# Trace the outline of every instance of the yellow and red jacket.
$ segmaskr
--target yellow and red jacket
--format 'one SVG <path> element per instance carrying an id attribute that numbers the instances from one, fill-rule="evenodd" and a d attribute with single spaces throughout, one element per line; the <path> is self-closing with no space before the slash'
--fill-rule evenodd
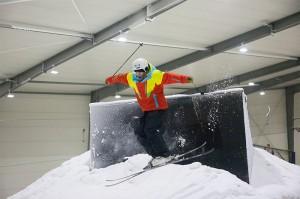
<path id="1" fill-rule="evenodd" d="M 147 78 L 139 82 L 134 72 L 130 72 L 125 74 L 121 74 L 109 77 L 105 80 L 107 84 L 113 84 L 118 83 L 130 86 L 134 91 L 138 102 L 142 110 L 145 111 L 162 110 L 168 108 L 168 104 L 165 98 L 163 86 L 166 84 L 179 83 L 188 83 L 189 76 L 176 74 L 175 73 L 163 72 L 157 69 L 151 65 L 150 70 L 147 74 Z"/>

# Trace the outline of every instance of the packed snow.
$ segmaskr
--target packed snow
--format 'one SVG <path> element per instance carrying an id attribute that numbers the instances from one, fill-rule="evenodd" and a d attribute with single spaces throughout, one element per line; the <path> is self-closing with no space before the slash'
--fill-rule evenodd
<path id="1" fill-rule="evenodd" d="M 90 154 L 87 152 L 64 163 L 59 167 L 49 172 L 32 184 L 23 190 L 8 199 L 80 199 L 84 198 L 93 199 L 132 199 L 136 198 L 151 199 L 259 199 L 300 199 L 300 167 L 284 161 L 276 157 L 261 149 L 255 148 L 254 151 L 252 174 L 252 181 L 250 185 L 242 181 L 232 174 L 226 171 L 209 167 L 197 162 L 187 165 L 176 165 L 172 164 L 147 172 L 121 184 L 110 187 L 105 186 L 111 183 L 105 180 L 122 177 L 139 171 L 147 164 L 151 157 L 145 154 L 139 154 L 131 157 L 125 162 L 100 169 L 89 170 Z"/>

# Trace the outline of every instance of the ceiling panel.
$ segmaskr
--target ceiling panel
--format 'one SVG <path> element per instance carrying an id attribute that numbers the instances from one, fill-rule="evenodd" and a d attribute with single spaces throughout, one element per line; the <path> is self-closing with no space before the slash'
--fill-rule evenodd
<path id="1" fill-rule="evenodd" d="M 88 23 L 90 19 L 94 31 L 98 31 L 105 27 L 143 7 L 151 1 L 130 0 L 119 1 L 115 0 L 109 1 L 102 1 L 92 0 L 88 1 L 70 0 L 44 0 L 40 1 L 34 0 L 20 1 L 9 3 L 0 3 L 0 20 L 4 21 L 25 23 L 43 26 L 47 26 L 88 32 L 87 25 L 82 20 Z M 46 59 L 79 42 L 81 39 L 76 38 L 43 33 L 39 33 L 30 31 L 15 30 L 0 28 L 0 79 L 12 77 L 28 69 Z M 74 2 L 78 9 L 84 11 L 87 16 L 82 19 L 75 8 Z"/>
<path id="2" fill-rule="evenodd" d="M 5 78 L 14 76 L 28 69 L 53 55 L 74 44 L 80 41 L 80 39 L 74 38 L 51 35 L 20 31 L 5 29 L 0 29 L 0 78 Z"/>
<path id="3" fill-rule="evenodd" d="M 218 54 L 218 55 L 193 63 L 175 70 L 174 72 L 184 74 L 190 75 L 194 78 L 194 82 L 195 86 L 201 86 L 207 84 L 212 83 L 216 81 L 232 77 L 240 74 L 258 69 L 270 65 L 281 62 L 282 60 L 278 61 L 277 59 L 264 58 L 258 57 L 253 57 L 231 54 Z"/>
<path id="4" fill-rule="evenodd" d="M 121 0 L 123 1 L 117 0 L 90 0 L 86 1 L 82 0 L 75 0 L 76 3 L 82 14 L 86 19 L 88 25 L 90 29 L 94 32 L 98 31 L 108 26 L 114 22 L 116 22 L 125 17 L 144 7 L 148 4 L 156 0 Z"/>
<path id="5" fill-rule="evenodd" d="M 90 0 L 86 1 L 82 0 L 34 0 L 30 1 L 8 4 L 0 4 L 0 19 L 2 20 L 26 23 L 30 24 L 53 27 L 84 32 L 96 32 L 121 19 L 143 7 L 150 1 L 146 0 L 112 0 L 108 1 Z"/>
<path id="6" fill-rule="evenodd" d="M 151 42 L 158 42 L 199 47 L 205 47 L 216 43 L 263 25 L 267 22 L 271 22 L 299 11 L 300 4 L 300 0 L 250 0 L 200 0 L 188 0 L 160 16 L 152 22 L 131 31 L 128 34 L 129 39 L 134 40 L 139 40 Z"/>

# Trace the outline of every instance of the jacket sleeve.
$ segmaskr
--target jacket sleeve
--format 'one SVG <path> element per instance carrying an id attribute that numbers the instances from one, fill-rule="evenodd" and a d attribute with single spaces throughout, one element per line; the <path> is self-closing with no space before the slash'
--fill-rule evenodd
<path id="1" fill-rule="evenodd" d="M 117 83 L 121 84 L 128 85 L 127 77 L 127 73 L 125 74 L 121 74 L 113 76 L 108 77 L 105 81 L 105 83 L 110 85 L 113 84 L 117 84 Z"/>
<path id="2" fill-rule="evenodd" d="M 189 83 L 188 78 L 190 78 L 190 77 L 185 75 L 181 75 L 174 73 L 165 72 L 163 78 L 162 83 L 165 84 L 180 83 Z"/>

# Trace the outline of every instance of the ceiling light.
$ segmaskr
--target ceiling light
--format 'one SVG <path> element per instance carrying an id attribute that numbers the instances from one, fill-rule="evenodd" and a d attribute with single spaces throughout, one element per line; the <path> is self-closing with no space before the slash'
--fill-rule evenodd
<path id="1" fill-rule="evenodd" d="M 54 70 L 53 69 L 50 73 L 55 75 L 59 73 L 58 71 Z"/>
<path id="2" fill-rule="evenodd" d="M 16 96 L 9 91 L 8 96 L 7 94 L 7 98 L 14 98 Z"/>
<path id="3" fill-rule="evenodd" d="M 244 46 L 243 46 L 238 50 L 242 53 L 245 53 L 249 50 Z"/>
<path id="4" fill-rule="evenodd" d="M 259 94 L 262 96 L 266 94 L 265 91 L 261 91 Z"/>
<path id="5" fill-rule="evenodd" d="M 116 100 L 117 99 L 121 98 L 121 96 L 119 95 L 115 95 Z"/>
<path id="6" fill-rule="evenodd" d="M 127 38 L 125 37 L 120 37 L 119 36 L 118 41 L 122 42 L 126 42 L 127 40 Z"/>
<path id="7" fill-rule="evenodd" d="M 9 98 L 14 98 L 15 96 L 15 95 L 10 93 L 6 96 Z"/>
<path id="8" fill-rule="evenodd" d="M 254 86 L 256 84 L 253 82 L 249 82 L 248 85 L 250 86 Z"/>

